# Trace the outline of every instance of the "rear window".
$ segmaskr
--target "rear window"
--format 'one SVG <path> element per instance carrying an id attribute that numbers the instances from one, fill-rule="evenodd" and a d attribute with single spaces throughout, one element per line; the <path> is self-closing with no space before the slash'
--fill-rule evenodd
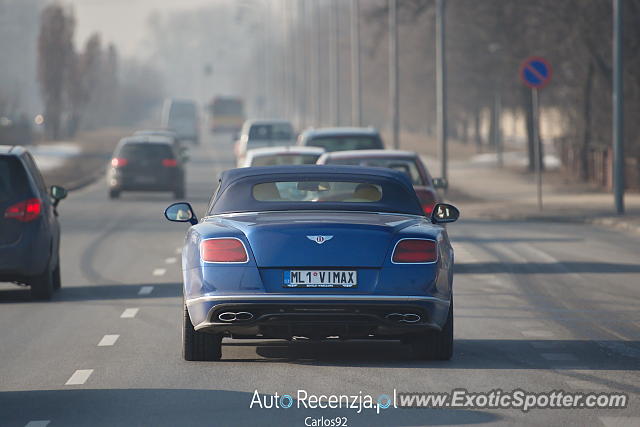
<path id="1" fill-rule="evenodd" d="M 252 193 L 255 200 L 265 202 L 302 202 L 313 203 L 332 202 L 355 203 L 366 203 L 379 202 L 383 197 L 382 187 L 376 184 L 364 182 L 322 181 L 281 181 L 277 182 L 266 182 L 253 185 Z"/>
<path id="2" fill-rule="evenodd" d="M 324 148 L 327 152 L 351 150 L 378 149 L 384 148 L 380 139 L 374 136 L 333 136 L 329 137 L 316 137 L 307 142 L 306 146 L 311 146 Z"/>
<path id="3" fill-rule="evenodd" d="M 24 195 L 29 192 L 29 183 L 27 174 L 22 164 L 17 158 L 10 156 L 0 156 L 0 202 L 4 202 L 16 199 Z"/>
<path id="4" fill-rule="evenodd" d="M 187 118 L 191 119 L 196 117 L 196 109 L 195 105 L 191 103 L 187 103 L 173 102 L 170 108 L 170 117 L 178 119 L 181 118 Z"/>
<path id="5" fill-rule="evenodd" d="M 344 158 L 334 159 L 328 158 L 326 164 L 353 165 L 357 166 L 382 167 L 397 170 L 406 174 L 411 180 L 413 185 L 425 185 L 424 179 L 420 174 L 415 159 L 381 158 Z"/>
<path id="6" fill-rule="evenodd" d="M 277 155 L 265 155 L 252 158 L 251 166 L 265 166 L 290 165 L 315 164 L 319 156 L 316 154 L 281 154 Z"/>
<path id="7" fill-rule="evenodd" d="M 289 140 L 293 138 L 291 125 L 286 124 L 255 124 L 257 125 L 252 125 L 249 131 L 249 140 Z"/>
<path id="8" fill-rule="evenodd" d="M 169 144 L 145 143 L 128 143 L 121 147 L 116 157 L 120 157 L 130 159 L 163 159 L 174 158 L 174 153 Z"/>

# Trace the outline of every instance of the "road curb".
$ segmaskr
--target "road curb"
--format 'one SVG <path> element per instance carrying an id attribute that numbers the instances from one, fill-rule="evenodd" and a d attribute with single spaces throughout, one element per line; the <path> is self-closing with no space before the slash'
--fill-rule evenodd
<path id="1" fill-rule="evenodd" d="M 571 216 L 555 215 L 541 216 L 521 214 L 502 215 L 489 213 L 476 216 L 476 218 L 508 222 L 527 222 L 550 223 L 584 224 L 588 224 L 640 234 L 640 223 L 625 220 L 624 218 L 616 217 Z"/>
<path id="2" fill-rule="evenodd" d="M 590 218 L 587 222 L 591 224 L 596 225 L 618 229 L 624 231 L 628 231 L 640 234 L 640 224 L 638 224 L 622 220 L 620 218 L 612 217 L 606 217 L 602 218 Z"/>

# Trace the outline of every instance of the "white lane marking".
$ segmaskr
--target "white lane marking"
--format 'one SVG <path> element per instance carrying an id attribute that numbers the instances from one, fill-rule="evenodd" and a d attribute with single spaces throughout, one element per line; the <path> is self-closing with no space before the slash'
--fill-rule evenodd
<path id="1" fill-rule="evenodd" d="M 176 263 L 177 259 L 176 257 L 170 257 L 165 259 L 165 263 L 169 264 L 173 264 Z"/>
<path id="2" fill-rule="evenodd" d="M 472 249 L 469 245 L 463 244 L 454 244 L 453 249 L 454 247 L 455 260 L 456 262 L 471 263 L 480 263 L 479 259 L 473 254 Z"/>
<path id="3" fill-rule="evenodd" d="M 176 247 L 175 253 L 177 254 L 181 254 L 182 252 L 182 247 L 178 247 L 177 249 Z"/>
<path id="4" fill-rule="evenodd" d="M 64 385 L 81 385 L 85 383 L 91 375 L 93 373 L 93 369 L 87 369 L 83 370 L 76 370 L 72 375 L 67 381 Z"/>
<path id="5" fill-rule="evenodd" d="M 128 308 L 124 310 L 120 317 L 121 318 L 134 318 L 137 314 L 139 310 L 139 308 Z"/>
<path id="6" fill-rule="evenodd" d="M 537 255 L 538 257 L 551 264 L 555 264 L 566 273 L 562 273 L 569 276 L 575 279 L 581 279 L 581 277 L 578 273 L 572 272 L 559 260 L 551 255 L 537 248 L 532 245 L 527 243 L 525 243 L 518 245 L 524 250 Z"/>
<path id="7" fill-rule="evenodd" d="M 605 427 L 637 427 L 640 423 L 640 417 L 600 417 L 600 420 Z"/>
<path id="8" fill-rule="evenodd" d="M 526 331 L 521 331 L 522 335 L 529 337 L 553 337 L 554 333 L 550 331 L 546 330 L 524 330 Z"/>
<path id="9" fill-rule="evenodd" d="M 113 335 L 104 335 L 103 337 L 97 345 L 98 346 L 113 346 L 119 337 L 120 335 L 115 334 Z"/>
<path id="10" fill-rule="evenodd" d="M 161 276 L 165 274 L 166 273 L 166 269 L 162 268 L 157 268 L 153 270 L 153 276 Z"/>
<path id="11" fill-rule="evenodd" d="M 34 421 L 30 421 L 24 426 L 27 427 L 44 427 L 48 426 L 51 421 L 49 420 L 32 420 Z"/>
<path id="12" fill-rule="evenodd" d="M 578 359 L 573 354 L 565 353 L 542 353 L 541 356 L 543 358 L 550 361 L 575 361 Z"/>
<path id="13" fill-rule="evenodd" d="M 567 380 L 566 383 L 572 388 L 580 390 L 608 390 L 610 389 L 607 385 L 597 384 L 589 381 L 583 380 Z"/>
<path id="14" fill-rule="evenodd" d="M 142 286 L 139 291 L 138 294 L 139 295 L 150 295 L 154 288 L 153 286 Z"/>

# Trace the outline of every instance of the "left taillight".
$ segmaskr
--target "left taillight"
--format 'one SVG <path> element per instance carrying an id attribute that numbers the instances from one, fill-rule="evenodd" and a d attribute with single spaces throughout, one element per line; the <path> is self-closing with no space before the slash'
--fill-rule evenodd
<path id="1" fill-rule="evenodd" d="M 6 219 L 15 219 L 21 222 L 29 222 L 37 219 L 40 215 L 42 208 L 42 201 L 37 198 L 31 198 L 10 206 L 5 210 L 4 217 Z"/>
<path id="2" fill-rule="evenodd" d="M 223 263 L 244 263 L 248 261 L 248 255 L 244 245 L 238 238 L 217 238 L 203 240 L 200 247 L 201 259 L 206 262 Z"/>
<path id="3" fill-rule="evenodd" d="M 112 167 L 117 168 L 126 166 L 128 164 L 128 160 L 125 158 L 113 158 L 111 162 Z"/>
<path id="4" fill-rule="evenodd" d="M 166 167 L 176 167 L 177 165 L 177 160 L 175 159 L 163 159 L 162 162 L 163 166 Z"/>
<path id="5" fill-rule="evenodd" d="M 411 238 L 401 240 L 397 243 L 392 256 L 392 262 L 397 263 L 424 263 L 435 262 L 437 259 L 437 244 L 434 240 L 420 239 L 412 239 Z"/>

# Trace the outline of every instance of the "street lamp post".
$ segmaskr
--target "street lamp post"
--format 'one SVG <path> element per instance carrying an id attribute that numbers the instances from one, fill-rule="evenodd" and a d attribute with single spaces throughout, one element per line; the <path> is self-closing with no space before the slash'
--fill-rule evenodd
<path id="1" fill-rule="evenodd" d="M 361 88 L 360 45 L 359 22 L 359 0 L 351 0 L 351 65 L 352 101 L 352 126 L 362 126 L 362 93 Z"/>
<path id="2" fill-rule="evenodd" d="M 623 54 L 622 49 L 623 41 L 622 37 L 623 29 L 623 0 L 613 0 L 613 92 L 612 96 L 613 106 L 613 156 L 614 162 L 613 179 L 615 206 L 616 211 L 619 215 L 624 213 L 624 141 L 623 135 L 624 129 L 624 113 L 623 108 L 624 104 L 623 91 Z"/>
<path id="3" fill-rule="evenodd" d="M 446 64 L 445 41 L 445 0 L 436 0 L 436 87 L 437 109 L 437 132 L 439 144 L 440 172 L 442 178 L 447 179 L 448 171 L 447 166 L 448 158 L 447 135 L 447 116 L 446 111 L 447 107 L 446 88 Z"/>
<path id="4" fill-rule="evenodd" d="M 397 0 L 389 0 L 388 4 L 389 6 L 389 85 L 391 125 L 393 148 L 398 149 L 400 144 L 399 137 L 399 103 L 398 52 L 398 39 L 397 16 Z"/>

